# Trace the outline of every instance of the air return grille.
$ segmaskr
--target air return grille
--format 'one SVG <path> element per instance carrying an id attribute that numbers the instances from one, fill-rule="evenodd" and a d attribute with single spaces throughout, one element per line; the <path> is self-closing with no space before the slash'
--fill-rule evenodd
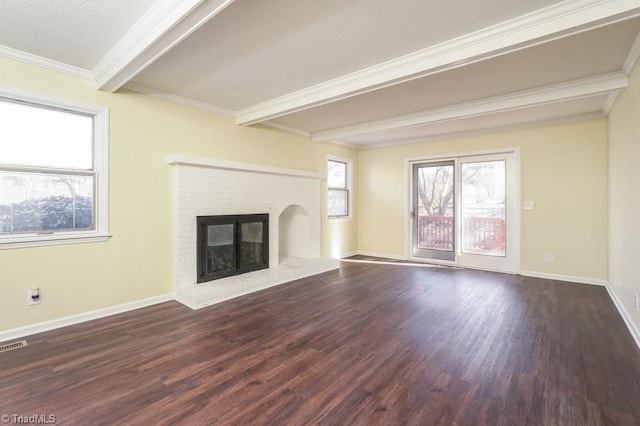
<path id="1" fill-rule="evenodd" d="M 16 349 L 22 348 L 27 346 L 27 342 L 26 340 L 22 340 L 20 341 L 15 342 L 7 344 L 1 345 L 0 346 L 0 353 L 7 352 Z"/>

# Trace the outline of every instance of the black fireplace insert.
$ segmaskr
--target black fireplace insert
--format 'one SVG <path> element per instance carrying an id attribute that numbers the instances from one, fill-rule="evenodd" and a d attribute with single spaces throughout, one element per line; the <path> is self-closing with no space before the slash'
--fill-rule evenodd
<path id="1" fill-rule="evenodd" d="M 202 216 L 197 217 L 197 282 L 201 283 L 225 277 L 267 268 L 269 264 L 268 254 L 269 250 L 269 214 L 251 214 L 246 215 Z"/>

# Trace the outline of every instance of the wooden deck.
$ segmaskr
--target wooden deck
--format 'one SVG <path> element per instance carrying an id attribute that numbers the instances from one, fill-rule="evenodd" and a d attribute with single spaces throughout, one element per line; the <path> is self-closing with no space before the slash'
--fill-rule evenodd
<path id="1" fill-rule="evenodd" d="M 28 347 L 0 354 L 0 414 L 54 414 L 58 424 L 98 425 L 165 424 L 310 425 L 314 424 L 405 425 L 640 425 L 640 353 L 604 289 L 600 287 L 476 271 L 343 262 L 342 269 L 286 284 L 196 311 L 172 302 L 33 336 Z"/>

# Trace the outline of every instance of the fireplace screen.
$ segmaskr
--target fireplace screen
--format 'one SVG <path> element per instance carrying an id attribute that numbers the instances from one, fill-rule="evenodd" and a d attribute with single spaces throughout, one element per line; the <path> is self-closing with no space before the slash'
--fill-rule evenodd
<path id="1" fill-rule="evenodd" d="M 198 283 L 261 269 L 268 268 L 268 214 L 254 214 L 248 215 L 204 216 L 197 218 L 198 230 L 197 240 L 198 244 Z"/>
<path id="2" fill-rule="evenodd" d="M 261 222 L 249 222 L 247 223 L 240 223 L 240 246 L 239 253 L 240 257 L 239 261 L 239 265 L 243 267 L 250 268 L 263 264 L 264 255 L 263 238 L 264 240 L 263 223 Z"/>

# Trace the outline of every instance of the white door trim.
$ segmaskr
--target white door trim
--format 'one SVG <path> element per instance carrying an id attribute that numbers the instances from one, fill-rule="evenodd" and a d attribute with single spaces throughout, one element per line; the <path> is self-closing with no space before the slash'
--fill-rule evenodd
<path id="1" fill-rule="evenodd" d="M 405 159 L 405 179 L 404 204 L 405 258 L 414 261 L 425 262 L 426 259 L 412 256 L 412 244 L 413 240 L 411 212 L 413 205 L 412 170 L 413 164 L 417 163 L 434 161 L 455 160 L 458 171 L 459 161 L 469 157 L 476 157 L 506 154 L 511 154 L 514 171 L 512 178 L 513 184 L 513 191 L 511 195 L 511 200 L 506 201 L 515 211 L 510 220 L 514 222 L 510 230 L 512 244 L 512 267 L 508 271 L 497 269 L 484 269 L 500 272 L 519 274 L 521 270 L 521 156 L 519 147 L 505 147 L 505 148 L 427 156 L 415 157 Z M 459 257 L 457 252 L 455 261 L 442 261 L 429 259 L 427 263 L 475 268 L 474 266 L 467 266 L 459 264 Z"/>

